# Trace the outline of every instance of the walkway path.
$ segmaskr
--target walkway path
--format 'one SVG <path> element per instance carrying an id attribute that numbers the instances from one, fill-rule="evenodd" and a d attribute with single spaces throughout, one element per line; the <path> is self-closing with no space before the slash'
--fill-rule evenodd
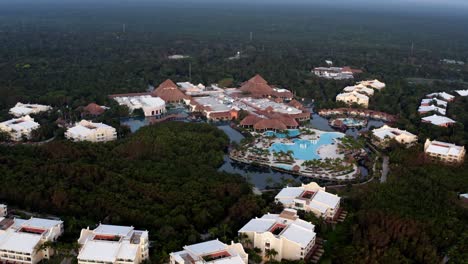
<path id="1" fill-rule="evenodd" d="M 381 183 L 385 183 L 387 181 L 387 177 L 389 172 L 389 157 L 387 156 L 383 156 L 382 169 L 382 174 L 380 180 Z"/>

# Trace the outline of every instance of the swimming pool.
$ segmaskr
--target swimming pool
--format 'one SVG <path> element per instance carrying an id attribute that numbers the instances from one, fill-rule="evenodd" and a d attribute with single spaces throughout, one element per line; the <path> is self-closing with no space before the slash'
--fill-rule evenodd
<path id="1" fill-rule="evenodd" d="M 329 145 L 334 143 L 334 139 L 344 137 L 341 133 L 330 132 L 321 134 L 319 139 L 314 141 L 302 139 L 295 139 L 291 145 L 291 143 L 287 144 L 281 143 L 275 143 L 269 148 L 270 152 L 284 152 L 293 151 L 293 157 L 297 160 L 315 160 L 321 158 L 317 152 L 318 148 L 324 145 Z"/>
<path id="2" fill-rule="evenodd" d="M 272 131 L 268 131 L 264 132 L 264 135 L 268 137 L 270 137 L 274 136 L 278 138 L 291 138 L 296 137 L 300 135 L 300 131 L 297 129 L 288 129 L 289 132 L 287 136 L 285 133 L 280 133 Z"/>
<path id="3" fill-rule="evenodd" d="M 279 164 L 276 164 L 272 166 L 274 167 L 286 170 L 292 170 L 292 166 L 290 165 Z"/>

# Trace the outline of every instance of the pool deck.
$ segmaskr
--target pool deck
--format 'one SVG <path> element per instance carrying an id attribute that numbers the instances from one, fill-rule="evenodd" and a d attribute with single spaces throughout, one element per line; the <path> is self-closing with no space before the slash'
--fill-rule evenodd
<path id="1" fill-rule="evenodd" d="M 281 138 L 261 137 L 256 139 L 255 143 L 244 151 L 233 151 L 229 154 L 232 160 L 248 164 L 254 164 L 269 167 L 275 170 L 302 176 L 333 181 L 349 181 L 354 180 L 359 177 L 360 173 L 358 166 L 354 163 L 352 168 L 344 171 L 337 171 L 322 169 L 323 168 L 314 169 L 310 167 L 306 167 L 304 164 L 306 160 L 294 157 L 295 152 L 291 150 L 290 154 L 283 152 L 277 155 L 273 149 L 273 144 L 281 144 L 285 146 L 290 146 L 295 145 L 294 140 L 310 141 L 313 146 L 309 146 L 311 151 L 317 151 L 311 156 L 318 156 L 318 159 L 323 161 L 327 159 L 336 160 L 338 159 L 343 160 L 346 155 L 339 153 L 339 138 L 345 134 L 334 132 L 326 132 L 312 129 L 313 134 L 303 134 L 298 137 L 293 138 Z M 324 139 L 326 142 L 331 140 L 333 142 L 329 144 L 322 142 L 322 146 L 314 146 L 319 143 L 322 136 L 328 134 L 331 138 Z M 350 168 L 352 166 L 343 161 L 342 164 Z M 318 160 L 315 157 L 309 160 Z M 335 139 L 333 136 L 337 136 Z"/>

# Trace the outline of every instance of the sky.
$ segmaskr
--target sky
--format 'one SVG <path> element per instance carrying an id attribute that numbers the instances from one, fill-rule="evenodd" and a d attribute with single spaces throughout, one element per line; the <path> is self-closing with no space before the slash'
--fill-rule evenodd
<path id="1" fill-rule="evenodd" d="M 5 6 L 20 4 L 41 5 L 49 3 L 53 3 L 62 5 L 72 3 L 81 5 L 86 4 L 91 6 L 94 4 L 102 5 L 103 4 L 120 4 L 133 5 L 153 3 L 163 3 L 168 5 L 173 4 L 178 4 L 182 3 L 193 4 L 209 3 L 214 6 L 233 5 L 239 5 L 243 4 L 254 5 L 288 5 L 286 6 L 302 5 L 315 6 L 313 5 L 330 6 L 340 8 L 349 8 L 360 9 L 377 10 L 381 11 L 389 8 L 393 10 L 410 11 L 431 10 L 434 12 L 446 10 L 452 10 L 458 13 L 463 12 L 468 14 L 468 0 L 0 0 L 0 5 Z"/>

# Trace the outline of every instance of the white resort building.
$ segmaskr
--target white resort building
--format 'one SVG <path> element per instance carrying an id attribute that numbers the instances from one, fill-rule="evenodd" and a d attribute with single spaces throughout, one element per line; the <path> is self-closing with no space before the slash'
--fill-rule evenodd
<path id="1" fill-rule="evenodd" d="M 454 144 L 437 141 L 432 141 L 427 138 L 424 147 L 424 151 L 426 155 L 433 159 L 448 163 L 458 163 L 463 162 L 466 153 L 465 146 L 458 146 Z"/>
<path id="2" fill-rule="evenodd" d="M 96 229 L 92 230 L 88 228 L 82 230 L 78 242 L 81 247 L 78 256 L 78 264 L 93 264 L 97 263 L 110 264 L 137 264 L 149 259 L 149 244 L 148 231 L 140 231 L 136 230 L 132 227 L 109 225 L 104 225 L 100 224 Z"/>
<path id="3" fill-rule="evenodd" d="M 443 127 L 447 127 L 456 123 L 456 121 L 447 117 L 434 114 L 434 115 L 422 118 L 422 122 L 426 123 L 430 123 L 437 126 Z"/>
<path id="4" fill-rule="evenodd" d="M 324 187 L 320 187 L 316 182 L 312 182 L 308 184 L 304 184 L 300 187 L 287 187 L 282 189 L 275 198 L 275 202 L 283 204 L 284 207 L 312 212 L 318 217 L 324 218 L 328 220 L 332 220 L 338 217 L 340 210 L 340 204 L 341 198 L 334 194 L 326 192 Z"/>
<path id="5" fill-rule="evenodd" d="M 95 123 L 86 120 L 82 120 L 73 127 L 68 129 L 65 134 L 65 137 L 71 140 L 76 141 L 104 142 L 109 141 L 115 140 L 117 138 L 117 134 L 116 129 L 112 127 L 102 123 Z"/>
<path id="6" fill-rule="evenodd" d="M 321 78 L 339 80 L 353 79 L 354 78 L 354 74 L 361 73 L 362 73 L 362 71 L 357 69 L 353 69 L 349 67 L 345 66 L 346 67 L 317 67 L 312 70 L 313 73 L 317 76 Z"/>
<path id="7" fill-rule="evenodd" d="M 19 118 L 13 119 L 0 123 L 0 130 L 9 134 L 11 140 L 16 141 L 20 141 L 24 138 L 30 140 L 32 132 L 40 127 L 39 123 L 35 122 L 34 119 L 27 115 Z"/>
<path id="8" fill-rule="evenodd" d="M 6 217 L 8 214 L 8 208 L 6 204 L 0 204 L 0 217 Z"/>
<path id="9" fill-rule="evenodd" d="M 437 92 L 435 93 L 427 94 L 426 97 L 429 98 L 439 98 L 447 102 L 450 102 L 454 100 L 455 98 L 456 97 L 445 92 Z"/>
<path id="10" fill-rule="evenodd" d="M 136 109 L 142 109 L 145 116 L 157 116 L 166 113 L 166 106 L 165 101 L 158 97 L 154 97 L 149 95 L 138 95 L 134 96 L 128 95 L 130 96 L 118 96 L 113 98 L 121 105 L 126 105 L 132 112 Z"/>
<path id="11" fill-rule="evenodd" d="M 421 105 L 418 109 L 419 114 L 433 113 L 442 114 L 440 115 L 445 115 L 446 113 L 446 109 L 444 108 L 433 105 L 427 105 L 429 106 L 424 105 Z"/>
<path id="12" fill-rule="evenodd" d="M 365 107 L 368 107 L 369 103 L 369 97 L 356 91 L 352 91 L 354 92 L 349 92 L 341 93 L 336 96 L 336 101 L 340 101 L 350 105 L 351 104 L 355 103 L 361 105 Z"/>
<path id="13" fill-rule="evenodd" d="M 358 85 L 362 85 L 367 87 L 371 87 L 372 88 L 380 91 L 381 90 L 386 87 L 386 84 L 382 82 L 378 81 L 380 80 L 374 79 L 376 80 L 371 80 L 363 81 L 359 82 Z"/>
<path id="14" fill-rule="evenodd" d="M 243 246 L 239 243 L 235 243 L 231 242 L 231 245 L 224 244 L 218 240 L 212 240 L 210 241 L 204 242 L 184 247 L 182 251 L 176 252 L 170 254 L 170 264 L 233 264 L 248 264 L 248 256 L 244 250 Z"/>
<path id="15" fill-rule="evenodd" d="M 24 104 L 19 102 L 14 106 L 16 107 L 11 108 L 9 111 L 10 114 L 16 117 L 18 117 L 35 114 L 48 111 L 52 109 L 52 107 L 51 106 L 36 104 Z"/>
<path id="16" fill-rule="evenodd" d="M 386 146 L 390 140 L 394 140 L 401 144 L 410 145 L 416 142 L 417 142 L 418 138 L 417 136 L 405 130 L 401 130 L 397 128 L 393 128 L 386 125 L 385 125 L 380 128 L 379 128 L 372 130 L 373 138 L 374 143 L 381 146 Z"/>
<path id="17" fill-rule="evenodd" d="M 63 232 L 63 222 L 61 221 L 36 218 L 32 218 L 28 220 L 6 218 L 0 217 L 0 263 L 12 263 L 35 264 L 44 259 L 49 259 L 54 253 L 53 249 L 49 248 L 38 250 L 40 246 L 46 242 L 51 242 L 56 241 Z"/>
<path id="18" fill-rule="evenodd" d="M 358 84 L 360 85 L 348 86 L 343 89 L 344 92 L 355 92 L 353 91 L 369 96 L 373 96 L 374 94 L 374 90 L 371 88 L 365 87 L 367 86 L 362 85 Z"/>
<path id="19" fill-rule="evenodd" d="M 314 231 L 315 226 L 309 222 L 299 219 L 296 209 L 286 209 L 280 214 L 267 214 L 259 218 L 253 219 L 238 231 L 240 237 L 244 236 L 250 240 L 253 247 L 261 249 L 264 258 L 268 250 L 275 250 L 278 254 L 273 258 L 279 261 L 283 259 L 290 260 L 301 260 L 306 258 L 313 251 L 316 240 L 316 234 Z"/>

